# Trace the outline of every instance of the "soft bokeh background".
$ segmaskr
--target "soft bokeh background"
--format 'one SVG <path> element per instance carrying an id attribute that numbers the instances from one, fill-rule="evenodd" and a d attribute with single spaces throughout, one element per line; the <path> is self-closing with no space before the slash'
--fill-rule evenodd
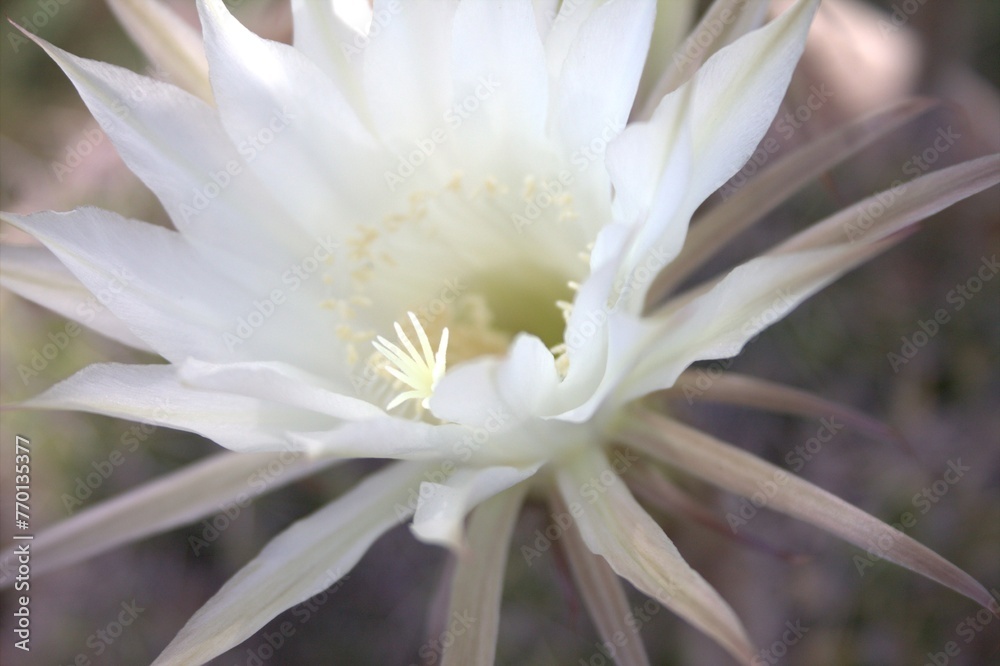
<path id="1" fill-rule="evenodd" d="M 800 474 L 891 523 L 908 510 L 919 518 L 909 532 L 996 591 L 1000 586 L 1000 278 L 994 277 L 959 309 L 948 295 L 1000 251 L 1000 194 L 996 188 L 929 220 L 918 235 L 824 291 L 748 347 L 731 369 L 799 386 L 865 411 L 899 429 L 908 446 L 876 441 L 843 430 L 803 467 Z M 859 4 L 827 1 L 785 107 L 792 112 L 807 99 L 812 85 L 825 84 L 834 95 L 788 139 L 778 133 L 782 151 L 911 90 L 946 102 L 806 189 L 724 257 L 736 260 L 906 175 L 903 166 L 949 127 L 961 136 L 934 168 L 1000 150 L 1000 3 L 993 0 L 889 0 Z M 953 640 L 961 651 L 946 663 L 973 666 L 997 662 L 1000 621 L 994 618 L 978 632 L 963 622 L 979 610 L 969 600 L 882 561 L 859 574 L 854 558 L 865 553 L 804 524 L 762 510 L 744 530 L 778 549 L 802 556 L 791 561 L 708 530 L 683 517 L 658 516 L 683 553 L 731 601 L 762 648 L 779 641 L 787 621 L 809 630 L 773 663 L 921 666 Z M 12 593 L 4 592 L 0 631 L 0 661 L 6 664 L 70 664 L 81 655 L 95 664 L 147 664 L 205 600 L 273 535 L 351 485 L 371 465 L 355 462 L 266 496 L 242 512 L 220 536 L 195 553 L 189 537 L 206 535 L 202 524 L 159 536 L 31 580 L 32 650 L 28 656 L 13 648 Z M 127 172 L 59 70 L 5 24 L 0 31 L 0 207 L 18 213 L 96 204 L 130 216 L 167 224 L 155 199 Z M 401 527 L 381 540 L 335 592 L 279 617 L 264 630 L 272 634 L 286 621 L 295 631 L 272 655 L 262 633 L 212 663 L 269 664 L 418 664 L 427 634 L 428 606 L 445 563 L 440 550 L 419 544 Z M 0 546 L 11 544 L 13 435 L 32 439 L 32 528 L 36 532 L 70 514 L 216 451 L 216 445 L 192 435 L 101 417 L 7 411 L 0 413 Z M 533 665 L 603 663 L 595 650 L 596 635 L 553 550 L 528 566 L 520 552 L 550 520 L 544 506 L 528 507 L 511 551 L 497 663 Z M 0 292 L 2 403 L 28 397 L 94 361 L 151 362 L 87 331 L 68 338 L 66 348 L 32 375 L 21 375 L 37 351 L 66 330 L 67 321 L 6 292 Z M 101 2 L 87 0 L 1 0 L 0 11 L 74 53 L 144 71 L 149 67 Z M 673 407 L 702 427 L 780 464 L 791 449 L 817 434 L 818 421 L 681 402 Z M 713 644 L 666 612 L 657 612 L 642 629 L 655 664 L 730 664 Z M 266 36 L 287 40 L 291 31 L 286 2 L 227 2 L 244 22 Z M 942 307 L 951 317 L 910 362 L 894 370 L 886 358 Z M 957 460 L 972 468 L 923 515 L 912 499 Z M 123 461 L 77 506 L 66 506 L 80 484 L 116 451 Z M 739 508 L 737 499 L 692 482 L 687 487 L 721 515 Z M 143 611 L 109 645 L 100 636 L 132 600 Z M 192 1 L 170 3 L 196 23 Z M 2 228 L 4 242 L 27 242 L 14 229 Z M 89 152 L 65 172 L 74 148 Z M 58 9 L 43 21 L 33 19 L 47 7 Z M 894 10 L 902 29 L 888 30 Z"/>

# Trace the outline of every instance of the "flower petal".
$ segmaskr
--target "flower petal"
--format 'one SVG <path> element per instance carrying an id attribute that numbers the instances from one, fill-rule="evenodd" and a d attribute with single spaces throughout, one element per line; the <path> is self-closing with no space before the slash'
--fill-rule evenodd
<path id="1" fill-rule="evenodd" d="M 288 300 L 279 306 L 271 303 L 270 317 L 265 320 L 256 305 L 273 293 L 272 289 L 241 284 L 218 270 L 226 258 L 214 256 L 210 263 L 178 233 L 98 209 L 84 208 L 68 213 L 38 213 L 25 217 L 3 214 L 3 219 L 33 235 L 49 248 L 91 292 L 105 297 L 104 304 L 150 347 L 169 360 L 179 362 L 191 356 L 210 361 L 221 361 L 260 356 L 284 361 L 336 375 L 340 367 L 340 355 L 318 358 L 307 346 L 286 344 L 291 334 L 320 339 L 329 335 L 317 303 L 290 297 L 291 288 L 280 295 Z M 240 322 L 255 312 L 265 323 L 240 336 Z M 266 273 L 258 268 L 255 275 Z"/>
<path id="2" fill-rule="evenodd" d="M 627 311 L 640 312 L 650 280 L 635 280 L 633 276 L 642 263 L 652 260 L 657 270 L 680 252 L 692 212 L 746 163 L 772 122 L 804 46 L 806 35 L 818 0 L 801 0 L 766 26 L 747 35 L 713 55 L 688 83 L 664 98 L 648 123 L 632 123 L 608 149 L 608 167 L 616 193 L 616 221 L 634 228 L 635 235 L 618 274 L 636 287 L 629 292 Z M 677 174 L 688 171 L 679 188 Z"/>
<path id="3" fill-rule="evenodd" d="M 719 50 L 751 31 L 761 26 L 765 19 L 769 2 L 759 0 L 715 0 L 682 44 L 664 55 L 671 60 L 660 71 L 660 77 L 654 82 L 650 82 L 649 89 L 642 106 L 637 105 L 635 120 L 648 120 L 663 97 L 691 78 L 707 59 Z M 659 4 L 672 6 L 687 4 L 677 0 L 667 0 Z"/>
<path id="4" fill-rule="evenodd" d="M 212 99 L 212 91 L 209 83 L 208 66 L 200 36 L 195 30 L 165 5 L 154 0 L 108 0 L 108 4 L 135 44 L 139 46 L 150 61 L 164 73 L 166 79 L 174 81 L 181 87 L 209 103 Z"/>
<path id="5" fill-rule="evenodd" d="M 135 349 L 155 353 L 152 348 L 130 331 L 124 322 L 115 316 L 49 251 L 44 247 L 0 244 L 0 285 L 63 316 L 81 323 L 103 335 Z M 105 293 L 99 292 L 103 298 L 108 298 Z"/>
<path id="6" fill-rule="evenodd" d="M 619 385 L 619 400 L 624 402 L 658 389 L 670 387 L 685 368 L 697 360 L 728 358 L 739 353 L 745 344 L 795 309 L 799 304 L 843 274 L 898 242 L 899 238 L 891 237 L 870 245 L 806 251 L 790 254 L 759 257 L 735 268 L 707 292 L 644 322 L 648 327 L 645 336 L 650 343 L 640 352 L 635 352 L 637 361 L 627 380 Z"/>
<path id="7" fill-rule="evenodd" d="M 659 81 L 677 59 L 676 53 L 683 40 L 692 26 L 698 3 L 694 0 L 658 0 L 654 28 L 649 51 L 633 108 L 633 120 L 647 120 L 666 91 L 659 91 Z M 644 116 L 639 114 L 648 106 L 649 112 Z M 654 94 L 658 97 L 653 100 Z"/>
<path id="8" fill-rule="evenodd" d="M 23 403 L 21 407 L 39 409 L 71 409 L 145 422 L 198 433 L 236 451 L 284 450 L 309 447 L 297 441 L 293 445 L 285 432 L 297 427 L 304 429 L 326 427 L 336 424 L 334 420 L 316 413 L 274 404 L 243 396 L 196 389 L 181 382 L 174 367 L 169 365 L 131 365 L 108 363 L 91 365 L 39 395 Z"/>
<path id="9" fill-rule="evenodd" d="M 468 512 L 484 501 L 534 475 L 542 463 L 536 463 L 521 468 L 501 466 L 478 469 L 462 467 L 442 483 L 426 482 L 421 484 L 419 500 L 411 528 L 415 536 L 422 541 L 446 546 L 457 551 L 464 547 L 463 523 Z"/>
<path id="10" fill-rule="evenodd" d="M 630 581 L 636 588 L 659 601 L 717 642 L 741 663 L 749 664 L 755 652 L 742 625 L 729 605 L 683 558 L 673 543 L 631 495 L 602 452 L 587 447 L 557 469 L 558 488 L 577 521 L 583 540 L 591 551 L 605 558 L 618 575 Z"/>
<path id="11" fill-rule="evenodd" d="M 964 199 L 1000 183 L 1000 154 L 993 154 L 933 172 L 863 200 L 812 226 L 773 249 L 769 254 L 780 254 L 827 246 L 876 243 Z"/>
<path id="12" fill-rule="evenodd" d="M 297 448 L 322 450 L 326 453 L 355 458 L 391 458 L 405 460 L 437 460 L 454 465 L 471 461 L 486 464 L 497 464 L 501 462 L 488 455 L 495 446 L 483 446 L 493 435 L 486 431 L 451 423 L 437 425 L 386 415 L 380 418 L 370 418 L 312 432 L 288 432 L 288 438 Z M 480 453 L 485 454 L 483 461 L 478 459 Z"/>
<path id="13" fill-rule="evenodd" d="M 338 16 L 332 0 L 292 0 L 294 31 L 294 47 L 324 71 L 349 101 L 360 117 L 366 112 L 366 100 L 363 94 L 361 77 L 362 69 L 361 51 L 366 47 L 367 37 L 353 28 Z M 357 4 L 364 5 L 364 9 L 370 10 L 365 0 L 358 0 Z"/>
<path id="14" fill-rule="evenodd" d="M 638 87 L 653 28 L 656 6 L 654 2 L 624 2 L 620 0 L 611 0 L 596 6 L 580 25 L 561 65 L 552 96 L 550 130 L 560 137 L 569 154 L 591 145 L 594 140 L 602 139 L 606 143 L 624 128 Z M 583 8 L 573 6 L 574 12 Z"/>
<path id="15" fill-rule="evenodd" d="M 193 387 L 244 396 L 328 415 L 339 419 L 354 420 L 385 416 L 384 411 L 368 402 L 340 393 L 335 384 L 284 363 L 270 362 L 258 362 L 215 364 L 188 358 L 178 369 L 178 375 L 181 381 Z"/>
<path id="16" fill-rule="evenodd" d="M 221 453 L 193 464 L 96 505 L 39 533 L 32 542 L 32 573 L 37 574 L 71 565 L 113 548 L 196 521 L 233 505 L 246 506 L 250 499 L 283 486 L 338 462 L 334 457 L 318 457 L 285 451 L 278 453 Z M 0 556 L 0 587 L 11 584 L 16 566 L 11 566 L 14 556 L 12 549 Z"/>
<path id="17" fill-rule="evenodd" d="M 256 277 L 260 267 L 274 264 L 277 251 L 283 247 L 293 257 L 301 253 L 297 235 L 290 229 L 281 210 L 247 169 L 245 161 L 224 132 L 214 109 L 193 96 L 172 85 L 141 76 L 125 69 L 74 56 L 30 34 L 66 73 L 130 170 L 154 192 L 176 227 L 192 244 L 209 249 L 220 264 L 237 267 L 240 275 Z M 240 237 L 238 252 L 234 252 L 233 237 Z M 278 266 L 289 265 L 277 253 Z"/>
<path id="18" fill-rule="evenodd" d="M 534 13 L 530 0 L 517 0 L 507 3 L 479 2 L 464 2 L 459 5 L 454 18 L 452 53 L 454 81 L 454 101 L 459 102 L 475 91 L 484 81 L 495 83 L 495 89 L 480 111 L 468 119 L 473 123 L 472 132 L 489 137 L 491 144 L 503 145 L 515 136 L 542 137 L 545 130 L 549 93 L 544 49 L 536 26 Z"/>
<path id="19" fill-rule="evenodd" d="M 664 462 L 744 497 L 759 493 L 766 486 L 770 508 L 811 523 L 866 550 L 877 544 L 880 556 L 932 579 L 999 613 L 1000 607 L 987 590 L 970 576 L 910 537 L 822 489 L 755 456 L 670 419 L 648 412 L 643 412 L 621 433 L 624 439 Z"/>
<path id="20" fill-rule="evenodd" d="M 456 0 L 437 0 L 429 2 L 399 2 L 395 0 L 374 0 L 374 11 L 391 17 L 379 31 L 370 35 L 370 42 L 364 53 L 364 85 L 370 110 L 379 135 L 399 143 L 400 149 L 412 150 L 411 141 L 428 136 L 442 121 L 442 115 L 450 108 L 452 99 L 451 72 L 452 24 L 458 4 Z M 483 40 L 491 39 L 489 35 L 482 35 Z"/>
<path id="21" fill-rule="evenodd" d="M 855 409 L 796 388 L 736 373 L 727 372 L 716 377 L 709 378 L 710 384 L 702 389 L 701 374 L 696 371 L 684 371 L 668 392 L 686 396 L 689 402 L 702 401 L 736 405 L 784 413 L 821 418 L 828 417 L 841 419 L 848 425 L 877 440 L 901 442 L 901 435 L 892 428 Z"/>
<path id="22" fill-rule="evenodd" d="M 647 297 L 647 303 L 655 303 L 730 240 L 756 223 L 800 188 L 878 139 L 902 126 L 934 106 L 934 102 L 922 99 L 908 99 L 848 124 L 837 130 L 823 134 L 776 162 L 753 180 L 751 185 L 743 187 L 701 216 L 695 219 L 685 240 L 682 253 L 658 275 Z"/>
<path id="23" fill-rule="evenodd" d="M 281 201 L 294 223 L 314 235 L 333 231 L 338 239 L 344 233 L 343 225 L 331 225 L 331 221 L 371 213 L 373 202 L 384 200 L 383 183 L 373 178 L 367 167 L 376 151 L 375 141 L 341 92 L 323 72 L 294 47 L 260 38 L 240 24 L 229 12 L 222 0 L 200 0 L 198 5 L 205 33 L 205 49 L 211 65 L 211 80 L 221 121 L 231 140 L 247 158 L 248 167 L 277 200 Z"/>
<path id="24" fill-rule="evenodd" d="M 575 526 L 571 525 L 563 534 L 561 545 L 569 564 L 574 580 L 600 636 L 607 644 L 616 646 L 615 661 L 620 666 L 649 666 L 649 660 L 638 631 L 641 625 L 630 625 L 625 621 L 632 613 L 621 580 L 603 557 L 595 554 L 587 547 Z M 559 493 L 551 493 L 550 504 L 557 515 L 569 516 L 569 510 Z M 626 638 L 624 645 L 616 639 L 616 635 Z"/>
<path id="25" fill-rule="evenodd" d="M 736 354 L 747 341 L 789 313 L 800 302 L 854 267 L 894 245 L 913 223 L 1000 182 L 1000 155 L 992 155 L 950 167 L 896 187 L 895 191 L 870 197 L 809 228 L 769 252 L 738 267 L 717 282 L 700 286 L 671 300 L 646 322 L 659 332 L 645 339 L 657 341 L 641 353 L 643 357 L 632 373 L 622 399 L 638 397 L 650 391 L 671 386 L 684 368 L 696 360 L 727 357 Z M 871 214 L 872 209 L 884 211 L 881 216 Z"/>
<path id="26" fill-rule="evenodd" d="M 192 617 L 155 661 L 155 666 L 201 664 L 246 640 L 279 613 L 322 591 L 340 579 L 357 563 L 374 541 L 408 515 L 407 495 L 419 482 L 425 467 L 410 463 L 395 463 L 373 474 L 326 507 L 297 522 L 273 539 L 257 556 L 234 576 Z"/>
<path id="27" fill-rule="evenodd" d="M 528 486 L 522 484 L 496 495 L 482 504 L 472 513 L 469 522 L 467 551 L 460 555 L 451 584 L 448 616 L 470 622 L 466 632 L 455 632 L 454 641 L 443 650 L 441 666 L 492 666 L 495 658 L 504 577 L 511 536 Z"/>

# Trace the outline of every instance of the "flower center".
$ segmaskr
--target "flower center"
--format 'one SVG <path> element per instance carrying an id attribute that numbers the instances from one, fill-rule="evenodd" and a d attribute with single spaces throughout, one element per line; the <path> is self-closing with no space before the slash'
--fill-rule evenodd
<path id="1" fill-rule="evenodd" d="M 522 332 L 535 335 L 561 357 L 565 321 L 577 282 L 587 275 L 587 261 L 580 261 L 580 251 L 593 239 L 581 226 L 568 181 L 560 185 L 554 177 L 535 176 L 516 167 L 474 177 L 467 172 L 426 169 L 387 200 L 381 213 L 355 225 L 344 241 L 346 261 L 337 267 L 338 274 L 329 282 L 331 294 L 341 295 L 327 300 L 326 307 L 334 312 L 355 387 L 360 395 L 389 409 L 404 407 L 416 418 L 423 418 L 431 397 L 446 368 L 484 355 L 504 355 L 514 337 Z M 565 356 L 556 365 L 564 373 Z"/>

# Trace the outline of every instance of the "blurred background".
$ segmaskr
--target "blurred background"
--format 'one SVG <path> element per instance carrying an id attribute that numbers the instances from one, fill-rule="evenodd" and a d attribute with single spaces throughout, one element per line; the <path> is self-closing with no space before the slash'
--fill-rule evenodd
<path id="1" fill-rule="evenodd" d="M 751 344 L 730 369 L 809 390 L 866 412 L 899 430 L 907 445 L 877 441 L 845 429 L 803 466 L 800 474 L 891 524 L 910 511 L 918 520 L 907 532 L 1000 594 L 1000 282 L 991 266 L 1000 250 L 1000 191 L 995 187 L 924 222 L 920 233 L 822 292 Z M 716 271 L 851 203 L 915 174 L 912 167 L 943 131 L 958 139 L 934 156 L 934 169 L 1000 150 L 1000 3 L 993 0 L 825 0 L 782 113 L 795 113 L 822 84 L 832 93 L 805 121 L 773 128 L 781 156 L 807 140 L 906 95 L 940 98 L 941 104 L 804 189 L 710 267 Z M 763 510 L 744 530 L 790 558 L 737 542 L 681 517 L 656 515 L 686 557 L 731 602 L 762 649 L 761 663 L 920 666 L 933 662 L 970 666 L 999 662 L 1000 618 L 981 623 L 972 601 L 880 560 L 858 572 L 864 552 L 806 525 Z M 218 538 L 193 548 L 191 537 L 206 537 L 204 523 L 161 535 L 31 580 L 32 648 L 29 656 L 13 648 L 12 592 L 2 593 L 0 662 L 15 664 L 143 664 L 152 660 L 196 609 L 275 534 L 348 488 L 371 465 L 360 460 L 267 495 L 244 510 Z M 151 194 L 127 171 L 60 71 L 5 22 L 0 33 L 0 209 L 20 213 L 94 205 L 167 226 L 167 218 Z M 428 609 L 446 560 L 438 549 L 419 544 L 401 527 L 382 538 L 336 591 L 278 617 L 260 633 L 212 664 L 419 664 L 427 635 Z M 32 524 L 34 531 L 218 450 L 197 436 L 101 417 L 6 410 L 0 413 L 0 546 L 11 544 L 14 435 L 32 440 Z M 544 506 L 528 506 L 516 534 L 508 568 L 497 664 L 598 664 L 597 635 L 553 552 L 527 565 L 519 553 L 550 520 Z M 18 402 L 95 361 L 154 362 L 88 331 L 70 335 L 66 320 L 4 291 L 0 293 L 0 403 Z M 156 75 L 102 2 L 78 0 L 1 0 L 0 12 L 72 53 Z M 816 435 L 819 421 L 681 401 L 670 407 L 706 430 L 785 467 L 787 453 Z M 656 612 L 641 630 L 654 665 L 728 664 L 719 648 L 667 612 Z M 236 15 L 261 35 L 288 42 L 292 31 L 287 1 L 227 1 Z M 889 362 L 940 308 L 949 319 L 906 364 Z M 970 469 L 923 513 L 914 499 L 957 461 Z M 739 500 L 698 483 L 684 486 L 723 517 L 739 508 Z M 296 631 L 275 650 L 269 650 L 267 635 L 289 620 Z M 112 636 L 123 603 L 141 609 L 134 623 Z M 779 646 L 787 621 L 809 629 L 793 646 Z M 43 346 L 64 333 L 68 342 L 53 359 L 37 356 Z M 192 0 L 168 2 L 194 25 L 198 24 Z M 110 474 L 90 484 L 116 450 L 123 456 Z M 0 236 L 8 244 L 30 241 L 5 225 Z M 952 641 L 959 654 L 943 654 Z"/>

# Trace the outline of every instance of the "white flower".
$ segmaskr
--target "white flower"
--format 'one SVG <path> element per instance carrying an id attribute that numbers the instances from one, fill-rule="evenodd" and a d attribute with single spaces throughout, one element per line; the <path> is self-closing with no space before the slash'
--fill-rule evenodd
<path id="1" fill-rule="evenodd" d="M 563 545 L 602 635 L 611 636 L 624 621 L 621 576 L 712 637 L 743 664 L 752 661 L 753 645 L 728 603 L 695 572 L 635 499 L 620 474 L 635 466 L 638 484 L 658 484 L 649 474 L 663 463 L 748 496 L 778 468 L 643 406 L 642 397 L 672 386 L 693 361 L 733 356 L 754 336 L 840 275 L 897 242 L 908 225 L 998 181 L 996 155 L 926 176 L 880 218 L 855 235 L 843 232 L 865 201 L 714 280 L 674 295 L 671 289 L 716 248 L 776 204 L 764 189 L 753 204 L 722 205 L 687 234 L 693 212 L 744 164 L 764 135 L 789 82 L 818 0 L 800 0 L 762 28 L 764 2 L 721 21 L 730 3 L 719 1 L 675 57 L 646 63 L 657 3 L 623 0 L 551 3 L 509 2 L 376 2 L 370 35 L 355 33 L 324 2 L 295 1 L 295 47 L 262 40 L 242 27 L 219 0 L 199 1 L 211 85 L 208 93 L 198 50 L 175 24 L 164 31 L 151 2 L 114 3 L 137 35 L 209 103 L 174 87 L 40 43 L 66 72 L 131 169 L 157 194 L 177 229 L 168 230 L 93 209 L 3 218 L 33 235 L 49 249 L 5 247 L 3 278 L 7 287 L 69 316 L 73 293 L 111 291 L 108 315 L 89 322 L 97 331 L 165 358 L 165 365 L 93 365 L 27 403 L 32 407 L 82 410 L 149 421 L 202 434 L 243 455 L 223 455 L 56 527 L 37 541 L 36 572 L 201 516 L 241 488 L 246 472 L 277 456 L 290 471 L 283 482 L 349 457 L 396 459 L 337 500 L 279 535 L 192 618 L 156 663 L 202 663 L 248 638 L 276 614 L 319 592 L 347 572 L 382 533 L 412 515 L 414 535 L 459 553 L 450 606 L 476 609 L 480 621 L 444 654 L 444 664 L 492 663 L 506 545 L 525 493 L 536 492 L 575 518 Z M 789 475 L 769 500 L 769 507 L 805 519 L 857 544 L 890 534 L 884 555 L 988 605 L 991 598 L 978 583 L 913 540 L 806 482 Z M 782 173 L 795 181 L 850 153 L 862 140 L 804 154 Z M 687 2 L 661 2 L 660 29 L 691 9 Z M 882 116 L 865 141 L 913 112 L 903 107 Z M 781 389 L 748 380 L 742 393 L 781 399 Z M 621 663 L 647 663 L 641 645 L 631 645 Z M 644 70 L 649 84 L 636 96 Z"/>

